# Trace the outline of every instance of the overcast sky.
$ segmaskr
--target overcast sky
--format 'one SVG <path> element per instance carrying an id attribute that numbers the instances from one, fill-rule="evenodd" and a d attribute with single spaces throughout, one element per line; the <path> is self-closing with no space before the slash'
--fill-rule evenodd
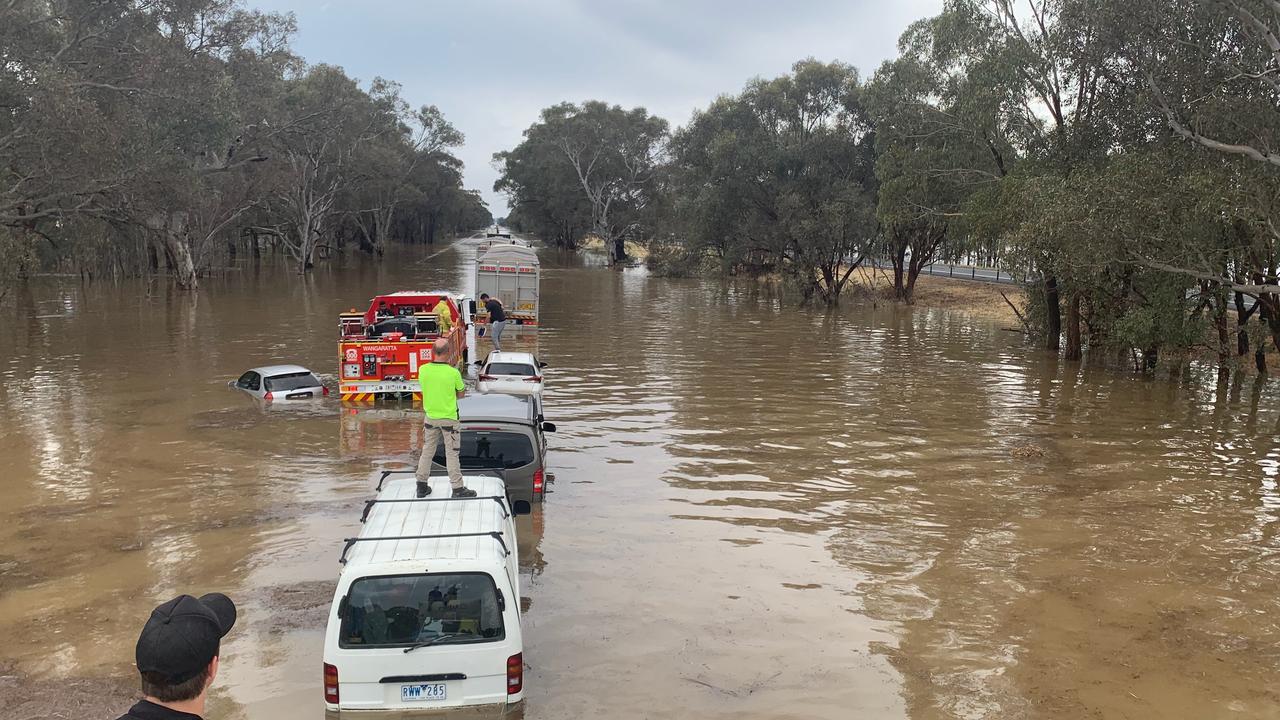
<path id="1" fill-rule="evenodd" d="M 797 59 L 839 60 L 858 66 L 866 77 L 895 53 L 897 37 L 911 21 L 939 12 L 943 0 L 555 0 L 246 0 L 248 5 L 276 12 L 294 11 L 300 27 L 292 45 L 310 63 L 335 63 L 366 85 L 376 75 L 399 82 L 411 105 L 435 104 L 467 138 L 457 154 L 466 163 L 465 184 L 481 191 L 496 218 L 507 214 L 506 198 L 492 190 L 497 174 L 490 161 L 493 153 L 514 147 L 542 108 L 563 101 L 603 100 L 628 107 L 643 106 L 678 127 L 719 94 L 739 92 L 749 78 L 783 75 Z"/>

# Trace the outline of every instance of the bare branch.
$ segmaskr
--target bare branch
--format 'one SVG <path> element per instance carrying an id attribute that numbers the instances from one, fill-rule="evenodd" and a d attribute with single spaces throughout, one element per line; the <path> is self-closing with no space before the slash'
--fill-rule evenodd
<path id="1" fill-rule="evenodd" d="M 1237 292 L 1253 296 L 1273 294 L 1280 294 L 1280 285 L 1272 284 L 1248 284 L 1238 283 L 1233 280 L 1214 273 L 1176 266 L 1165 263 L 1138 255 L 1138 261 L 1143 265 L 1150 268 L 1198 279 L 1213 282 Z"/>
<path id="2" fill-rule="evenodd" d="M 1164 95 L 1155 82 L 1154 78 L 1149 72 L 1146 76 L 1147 83 L 1152 91 L 1170 127 L 1176 134 L 1210 149 L 1227 154 L 1242 155 L 1258 161 L 1280 166 L 1280 156 L 1245 144 L 1236 144 L 1228 143 L 1204 136 L 1188 128 L 1180 122 Z"/>

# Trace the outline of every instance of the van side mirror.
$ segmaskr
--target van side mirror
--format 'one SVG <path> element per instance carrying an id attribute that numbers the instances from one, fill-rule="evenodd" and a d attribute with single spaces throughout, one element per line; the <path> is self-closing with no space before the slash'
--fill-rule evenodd
<path id="1" fill-rule="evenodd" d="M 541 368 L 545 368 L 549 365 L 545 362 L 539 361 L 538 366 L 541 370 Z"/>
<path id="2" fill-rule="evenodd" d="M 555 424 L 550 422 L 543 422 L 541 427 L 544 432 L 555 432 L 557 428 Z"/>

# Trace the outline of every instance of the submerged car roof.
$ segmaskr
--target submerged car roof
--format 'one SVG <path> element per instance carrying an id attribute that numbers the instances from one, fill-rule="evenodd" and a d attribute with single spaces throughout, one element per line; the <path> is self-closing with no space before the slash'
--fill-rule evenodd
<path id="1" fill-rule="evenodd" d="M 530 397 L 495 393 L 468 395 L 457 402 L 460 421 L 465 422 L 476 420 L 496 420 L 529 424 L 534 422 L 534 403 Z"/>
<path id="2" fill-rule="evenodd" d="M 251 368 L 250 371 L 259 373 L 264 376 L 271 376 L 283 374 L 302 373 L 310 373 L 310 369 L 297 365 L 275 365 Z"/>
<path id="3" fill-rule="evenodd" d="M 356 541 L 346 549 L 344 572 L 361 572 L 367 566 L 406 561 L 443 560 L 472 560 L 504 563 L 509 553 L 515 550 L 515 539 L 507 534 L 509 512 L 502 480 L 491 476 L 466 476 L 464 480 L 477 494 L 476 498 L 454 501 L 437 501 L 449 497 L 449 480 L 443 476 L 429 479 L 433 492 L 426 501 L 416 501 L 416 479 L 411 475 L 400 478 L 387 480 L 370 509 Z"/>

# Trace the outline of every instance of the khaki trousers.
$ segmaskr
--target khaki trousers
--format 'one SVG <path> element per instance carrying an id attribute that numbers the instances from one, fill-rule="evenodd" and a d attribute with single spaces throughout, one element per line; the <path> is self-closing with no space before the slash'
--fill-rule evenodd
<path id="1" fill-rule="evenodd" d="M 416 478 L 420 481 L 425 481 L 431 476 L 432 460 L 439 442 L 443 442 L 448 476 L 453 490 L 464 486 L 462 473 L 460 467 L 460 424 L 458 420 L 426 418 L 424 429 L 424 442 L 423 449 L 416 472 Z"/>

